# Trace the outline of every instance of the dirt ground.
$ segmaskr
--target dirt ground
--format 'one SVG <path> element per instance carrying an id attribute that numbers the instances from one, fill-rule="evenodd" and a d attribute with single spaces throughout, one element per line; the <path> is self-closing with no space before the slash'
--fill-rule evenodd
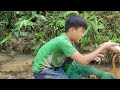
<path id="1" fill-rule="evenodd" d="M 31 70 L 32 65 L 34 57 L 30 55 L 14 55 L 14 57 L 11 57 L 7 55 L 0 53 L 0 79 L 34 79 L 33 74 Z M 91 64 L 94 65 L 96 68 L 104 70 L 109 73 L 112 73 L 113 75 L 112 65 L 110 64 L 103 64 L 105 65 L 97 64 Z"/>
<path id="2" fill-rule="evenodd" d="M 34 79 L 31 69 L 33 60 L 34 57 L 30 55 L 15 55 L 14 58 L 3 54 L 0 54 L 0 79 Z"/>

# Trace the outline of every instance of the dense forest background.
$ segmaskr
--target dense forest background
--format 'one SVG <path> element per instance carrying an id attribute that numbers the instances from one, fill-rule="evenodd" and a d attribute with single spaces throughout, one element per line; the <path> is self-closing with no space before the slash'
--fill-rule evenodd
<path id="1" fill-rule="evenodd" d="M 103 42 L 111 40 L 116 42 L 120 43 L 120 39 L 118 38 L 120 35 L 120 11 L 0 11 L 0 52 L 7 53 L 12 53 L 16 52 L 22 54 L 30 54 L 35 55 L 41 46 L 43 45 L 50 40 L 64 32 L 64 25 L 66 17 L 71 14 L 76 14 L 86 19 L 88 23 L 89 27 L 88 28 L 84 34 L 85 35 L 83 39 L 77 44 L 77 46 L 81 51 L 86 47 L 91 46 L 89 47 L 97 48 L 99 44 L 103 43 Z"/>

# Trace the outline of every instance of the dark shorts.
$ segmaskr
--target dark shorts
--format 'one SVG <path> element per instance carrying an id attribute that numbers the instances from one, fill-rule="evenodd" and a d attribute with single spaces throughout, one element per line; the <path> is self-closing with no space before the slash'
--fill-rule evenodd
<path id="1" fill-rule="evenodd" d="M 68 79 L 68 77 L 65 73 L 63 69 L 61 67 L 59 68 L 48 68 L 40 72 L 36 73 L 34 73 L 35 80 L 36 79 Z"/>

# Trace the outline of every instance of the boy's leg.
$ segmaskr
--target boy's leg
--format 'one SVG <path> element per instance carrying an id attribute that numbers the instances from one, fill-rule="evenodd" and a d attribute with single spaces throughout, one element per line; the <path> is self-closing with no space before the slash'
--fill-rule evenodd
<path id="1" fill-rule="evenodd" d="M 37 73 L 34 73 L 35 80 L 36 79 L 68 79 L 68 76 L 67 76 L 62 68 L 49 68 L 47 69 Z"/>

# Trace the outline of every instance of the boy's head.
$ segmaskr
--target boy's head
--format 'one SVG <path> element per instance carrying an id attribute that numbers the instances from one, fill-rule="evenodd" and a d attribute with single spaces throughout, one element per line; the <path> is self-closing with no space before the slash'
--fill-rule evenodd
<path id="1" fill-rule="evenodd" d="M 65 32 L 70 33 L 71 37 L 72 40 L 78 42 L 79 42 L 79 41 L 83 36 L 84 31 L 86 30 L 88 26 L 86 20 L 81 17 L 77 15 L 69 15 L 66 20 L 65 23 Z"/>

